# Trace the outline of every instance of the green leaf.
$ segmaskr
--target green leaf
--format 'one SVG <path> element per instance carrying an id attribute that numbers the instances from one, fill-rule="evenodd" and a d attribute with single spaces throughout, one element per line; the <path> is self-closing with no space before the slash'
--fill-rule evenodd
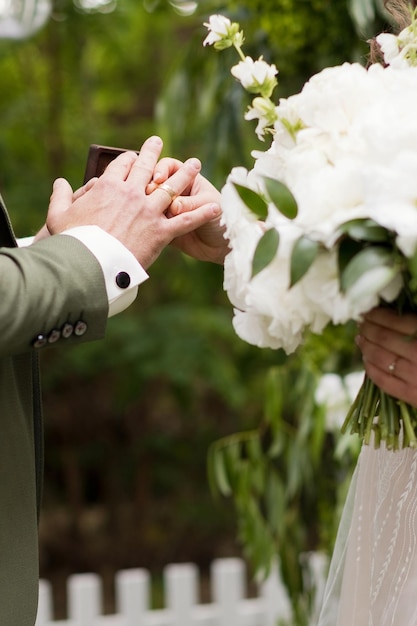
<path id="1" fill-rule="evenodd" d="M 305 274 L 311 266 L 317 256 L 319 250 L 319 246 L 318 242 L 312 240 L 307 237 L 303 236 L 296 241 L 292 253 L 290 275 L 290 287 L 294 286 Z"/>
<path id="2" fill-rule="evenodd" d="M 417 280 L 417 246 L 414 251 L 412 256 L 408 258 L 408 268 L 412 277 Z"/>
<path id="3" fill-rule="evenodd" d="M 345 223 L 339 228 L 340 233 L 348 235 L 352 239 L 356 241 L 364 241 L 378 243 L 387 242 L 392 237 L 392 233 L 381 226 L 373 220 L 365 218 L 366 219 L 356 219 Z"/>
<path id="4" fill-rule="evenodd" d="M 350 262 L 363 248 L 363 244 L 346 237 L 340 243 L 338 250 L 338 263 L 339 275 L 341 275 Z"/>
<path id="5" fill-rule="evenodd" d="M 270 200 L 281 213 L 286 217 L 290 219 L 294 219 L 297 216 L 298 210 L 297 202 L 288 187 L 278 180 L 268 177 L 263 177 L 265 182 L 266 189 Z"/>
<path id="6" fill-rule="evenodd" d="M 252 278 L 271 263 L 277 253 L 279 242 L 279 233 L 274 227 L 265 232 L 257 244 L 252 263 Z"/>
<path id="7" fill-rule="evenodd" d="M 393 266 L 382 265 L 369 270 L 362 275 L 363 276 L 349 288 L 349 299 L 353 302 L 361 302 L 365 298 L 371 294 L 380 295 L 382 290 L 386 288 L 393 280 L 397 273 L 397 269 Z"/>
<path id="8" fill-rule="evenodd" d="M 281 476 L 273 470 L 271 470 L 268 477 L 267 485 L 265 491 L 266 518 L 269 526 L 272 532 L 280 537 L 285 533 L 285 509 L 286 505 L 285 490 Z"/>
<path id="9" fill-rule="evenodd" d="M 387 268 L 392 266 L 392 253 L 384 247 L 372 246 L 364 248 L 352 258 L 345 268 L 341 275 L 340 280 L 341 288 L 344 293 L 348 290 L 368 272 L 384 266 Z"/>
<path id="10" fill-rule="evenodd" d="M 246 447 L 247 455 L 253 464 L 258 464 L 262 462 L 263 458 L 263 453 L 260 441 L 259 432 L 254 430 L 254 435 L 248 439 L 246 443 Z"/>
<path id="11" fill-rule="evenodd" d="M 374 0 L 350 0 L 349 6 L 351 14 L 359 32 L 366 32 L 366 30 L 369 26 L 373 22 L 375 18 L 376 8 L 376 4 Z"/>
<path id="12" fill-rule="evenodd" d="M 231 492 L 235 492 L 239 479 L 239 475 L 241 467 L 242 445 L 239 436 L 231 436 L 229 444 L 228 442 L 223 449 L 225 469 L 230 487 Z"/>
<path id="13" fill-rule="evenodd" d="M 224 449 L 218 445 L 213 444 L 209 452 L 209 475 L 211 487 L 214 491 L 218 490 L 223 496 L 229 496 L 232 492 L 231 486 L 227 474 L 225 458 L 224 453 Z"/>
<path id="14" fill-rule="evenodd" d="M 275 432 L 280 431 L 282 424 L 282 415 L 287 389 L 286 389 L 283 375 L 282 368 L 276 367 L 270 367 L 266 374 L 265 389 L 264 412 L 264 417 L 267 424 L 270 424 Z"/>
<path id="15" fill-rule="evenodd" d="M 262 196 L 256 192 L 249 188 L 233 182 L 233 184 L 239 196 L 244 203 L 249 209 L 253 213 L 260 219 L 264 220 L 267 216 L 268 210 L 268 204 Z"/>
<path id="16" fill-rule="evenodd" d="M 265 483 L 265 459 L 260 440 L 259 432 L 257 432 L 255 436 L 248 439 L 246 443 L 246 453 L 248 457 L 251 473 L 251 477 L 252 491 L 261 495 L 264 491 Z"/>
<path id="17" fill-rule="evenodd" d="M 320 463 L 323 452 L 323 445 L 325 441 L 326 433 L 326 411 L 325 407 L 321 406 L 319 407 L 315 407 L 312 411 L 312 417 L 314 424 L 309 437 L 311 456 L 314 463 Z"/>
<path id="18" fill-rule="evenodd" d="M 293 443 L 290 450 L 288 459 L 289 461 L 287 469 L 288 475 L 286 485 L 286 497 L 291 499 L 301 486 L 303 484 L 304 472 L 306 471 L 309 460 L 308 456 L 305 453 L 305 449 L 300 447 L 298 443 Z"/>
<path id="19" fill-rule="evenodd" d="M 240 462 L 239 466 L 239 470 L 237 474 L 237 487 L 235 491 L 235 500 L 238 501 L 243 502 L 247 501 L 252 489 L 252 476 L 251 467 L 246 459 Z"/>

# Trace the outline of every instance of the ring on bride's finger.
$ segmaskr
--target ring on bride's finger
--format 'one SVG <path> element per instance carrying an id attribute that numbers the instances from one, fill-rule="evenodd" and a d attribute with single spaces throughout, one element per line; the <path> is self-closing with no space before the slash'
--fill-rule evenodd
<path id="1" fill-rule="evenodd" d="M 395 358 L 388 366 L 388 370 L 390 374 L 394 374 L 397 366 L 398 360 L 398 358 Z"/>
<path id="2" fill-rule="evenodd" d="M 178 196 L 177 192 L 168 184 L 167 183 L 163 183 L 159 185 L 158 185 L 157 189 L 160 189 L 164 191 L 170 196 L 171 202 Z"/>

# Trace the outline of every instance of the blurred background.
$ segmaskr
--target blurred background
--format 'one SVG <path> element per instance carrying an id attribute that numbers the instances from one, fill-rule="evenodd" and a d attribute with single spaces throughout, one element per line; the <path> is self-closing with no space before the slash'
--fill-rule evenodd
<path id="1" fill-rule="evenodd" d="M 112 580 L 117 569 L 144 566 L 157 576 L 167 563 L 193 561 L 204 572 L 215 557 L 246 555 L 254 571 L 262 558 L 253 554 L 258 527 L 249 525 L 245 503 L 213 496 L 207 474 L 207 454 L 212 443 L 231 434 L 250 430 L 265 440 L 265 403 L 281 390 L 274 406 L 288 425 L 287 452 L 273 459 L 276 480 L 268 497 L 281 502 L 280 523 L 273 529 L 266 514 L 268 552 L 280 553 L 289 590 L 296 595 L 302 582 L 288 574 L 302 552 L 318 549 L 330 551 L 343 498 L 358 449 L 348 444 L 336 455 L 339 436 L 321 421 L 303 429 L 312 391 L 323 371 L 347 372 L 359 365 L 351 328 L 333 329 L 321 337 L 308 338 L 305 347 L 292 357 L 249 346 L 236 337 L 231 324 L 232 309 L 222 289 L 222 268 L 192 260 L 168 248 L 150 270 L 150 278 L 140 289 L 138 300 L 127 312 L 110 320 L 106 340 L 65 351 L 50 350 L 42 354 L 45 415 L 46 458 L 44 502 L 40 528 L 41 576 L 53 581 L 58 619 L 65 612 L 61 600 L 69 573 L 89 571 L 100 573 L 106 586 L 108 611 L 112 609 Z M 245 53 L 276 63 L 280 71 L 277 99 L 298 91 L 307 78 L 325 66 L 355 60 L 366 63 L 367 39 L 387 25 L 379 0 L 200 0 L 0 0 L 0 188 L 18 236 L 34 234 L 43 222 L 54 177 L 65 176 L 75 188 L 81 185 L 90 142 L 135 149 L 152 133 L 163 136 L 166 154 L 183 159 L 195 155 L 203 161 L 203 172 L 220 188 L 234 165 L 252 166 L 251 150 L 267 148 L 255 139 L 254 124 L 242 120 L 250 100 L 229 73 L 237 59 L 232 49 L 220 54 L 201 45 L 207 31 L 203 24 L 212 13 L 221 13 L 240 23 L 246 35 Z M 263 489 L 253 495 L 262 515 Z M 258 458 L 272 464 L 261 444 Z M 276 385 L 270 396 L 271 371 Z"/>

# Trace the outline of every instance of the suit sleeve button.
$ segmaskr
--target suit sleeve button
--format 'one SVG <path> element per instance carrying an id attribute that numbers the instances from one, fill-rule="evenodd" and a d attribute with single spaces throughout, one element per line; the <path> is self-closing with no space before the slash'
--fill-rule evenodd
<path id="1" fill-rule="evenodd" d="M 74 334 L 79 337 L 84 335 L 86 333 L 87 329 L 87 325 L 84 321 L 80 320 L 75 324 L 74 330 Z"/>
<path id="2" fill-rule="evenodd" d="M 130 284 L 131 280 L 129 275 L 127 272 L 121 271 L 116 276 L 116 283 L 118 287 L 122 289 L 126 289 Z"/>
<path id="3" fill-rule="evenodd" d="M 48 338 L 48 343 L 53 344 L 57 342 L 60 339 L 61 335 L 61 331 L 57 329 L 54 329 L 49 333 Z"/>
<path id="4" fill-rule="evenodd" d="M 64 339 L 68 339 L 73 333 L 74 329 L 73 325 L 68 322 L 64 324 L 61 329 L 61 334 Z"/>
<path id="5" fill-rule="evenodd" d="M 47 344 L 48 340 L 46 336 L 41 334 L 39 334 L 34 340 L 32 343 L 33 347 L 37 349 L 39 349 L 43 347 Z"/>

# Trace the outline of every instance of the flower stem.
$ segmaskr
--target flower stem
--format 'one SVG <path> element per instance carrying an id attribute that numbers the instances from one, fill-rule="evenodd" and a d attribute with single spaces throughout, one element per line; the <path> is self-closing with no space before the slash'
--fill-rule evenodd
<path id="1" fill-rule="evenodd" d="M 239 56 L 242 61 L 245 61 L 245 56 L 240 46 L 236 44 L 234 44 L 234 46 Z"/>
<path id="2" fill-rule="evenodd" d="M 349 429 L 351 434 L 357 433 L 365 445 L 371 444 L 372 438 L 374 432 L 373 447 L 379 448 L 381 440 L 385 442 L 387 449 L 394 450 L 407 447 L 417 448 L 417 409 L 406 403 L 398 400 L 380 390 L 365 374 L 364 381 L 357 395 L 348 412 L 341 429 L 343 434 Z"/>
<path id="3" fill-rule="evenodd" d="M 361 387 L 358 393 L 347 414 L 343 424 L 341 428 L 341 432 L 344 433 L 346 432 L 350 425 L 350 434 L 358 433 L 357 418 L 358 408 L 360 404 L 363 395 L 364 383 L 362 383 Z"/>
<path id="4" fill-rule="evenodd" d="M 417 447 L 417 438 L 413 427 L 411 423 L 412 418 L 408 409 L 407 405 L 403 401 L 399 401 L 399 406 L 404 427 L 404 437 L 403 444 L 405 448 L 405 441 L 408 446 L 413 448 Z"/>

